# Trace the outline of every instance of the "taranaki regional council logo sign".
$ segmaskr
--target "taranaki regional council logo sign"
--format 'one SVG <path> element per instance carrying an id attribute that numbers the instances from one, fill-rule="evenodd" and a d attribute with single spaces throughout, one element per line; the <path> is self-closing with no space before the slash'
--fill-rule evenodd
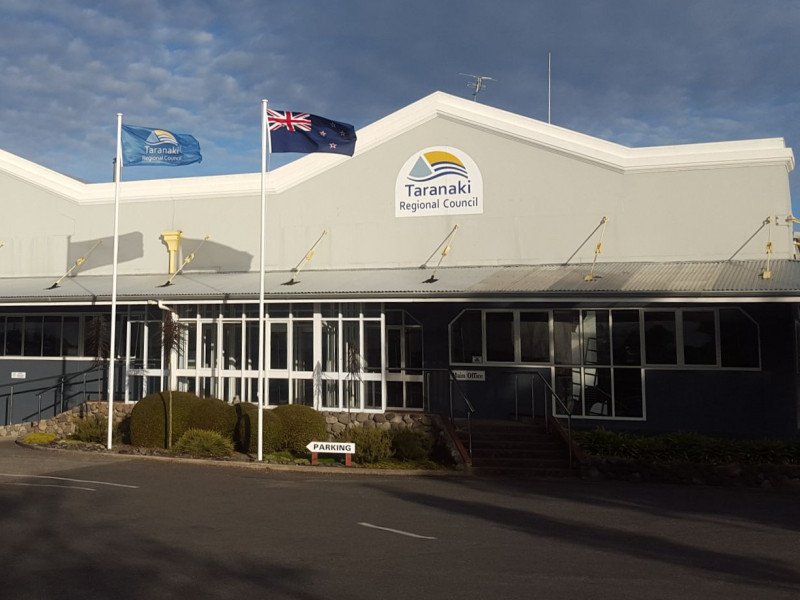
<path id="1" fill-rule="evenodd" d="M 466 153 L 451 147 L 429 147 L 411 156 L 402 167 L 396 180 L 395 199 L 395 217 L 404 217 L 467 214 L 483 214 L 483 184 L 481 174 L 476 164 Z"/>

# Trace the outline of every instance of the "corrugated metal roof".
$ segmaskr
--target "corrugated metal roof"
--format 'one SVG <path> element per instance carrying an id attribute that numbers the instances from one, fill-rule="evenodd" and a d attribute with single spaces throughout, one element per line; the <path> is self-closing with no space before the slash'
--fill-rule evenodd
<path id="1" fill-rule="evenodd" d="M 455 267 L 438 269 L 432 282 L 433 270 L 416 268 L 391 269 L 307 270 L 298 274 L 295 282 L 291 284 L 292 272 L 270 272 L 265 275 L 265 291 L 268 299 L 415 298 L 548 297 L 556 297 L 575 300 L 606 297 L 784 297 L 797 295 L 800 302 L 800 261 L 776 260 L 770 263 L 771 279 L 761 277 L 766 265 L 765 261 L 694 262 L 676 263 L 597 263 L 593 271 L 594 277 L 587 282 L 586 277 L 593 270 L 590 264 Z M 117 297 L 121 300 L 176 299 L 257 299 L 259 291 L 258 272 L 236 273 L 189 273 L 179 274 L 168 287 L 165 275 L 123 275 L 118 277 Z M 30 303 L 108 302 L 111 294 L 111 276 L 80 275 L 64 279 L 59 287 L 50 289 L 54 280 L 49 278 L 0 278 L 0 303 Z"/>

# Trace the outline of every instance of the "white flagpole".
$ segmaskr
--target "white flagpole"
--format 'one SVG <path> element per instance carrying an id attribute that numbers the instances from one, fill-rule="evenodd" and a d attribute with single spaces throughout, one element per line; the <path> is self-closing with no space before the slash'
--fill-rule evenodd
<path id="1" fill-rule="evenodd" d="M 268 100 L 262 98 L 262 153 L 261 176 L 261 206 L 260 239 L 259 318 L 258 382 L 258 398 L 259 402 L 258 421 L 258 441 L 257 458 L 259 462 L 263 461 L 263 411 L 266 405 L 265 398 L 265 359 L 264 355 L 265 345 L 265 242 L 266 212 L 266 184 L 268 168 L 268 116 L 267 112 Z"/>
<path id="2" fill-rule="evenodd" d="M 113 429 L 113 409 L 116 333 L 117 285 L 117 273 L 119 238 L 119 205 L 122 159 L 122 147 L 121 138 L 123 113 L 117 113 L 117 138 L 115 168 L 114 172 L 115 188 L 114 226 L 113 251 L 112 286 L 110 336 L 108 379 L 108 419 L 107 448 L 112 449 Z"/>
<path id="3" fill-rule="evenodd" d="M 552 123 L 551 122 L 551 75 L 552 71 L 551 64 L 551 54 L 549 51 L 548 56 L 548 124 Z"/>

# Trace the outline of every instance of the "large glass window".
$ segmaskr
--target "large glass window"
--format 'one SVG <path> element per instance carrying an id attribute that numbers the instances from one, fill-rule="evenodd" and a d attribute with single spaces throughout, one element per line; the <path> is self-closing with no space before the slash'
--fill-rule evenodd
<path id="1" fill-rule="evenodd" d="M 511 312 L 486 312 L 486 353 L 487 361 L 492 362 L 514 362 L 514 314 Z"/>
<path id="2" fill-rule="evenodd" d="M 42 356 L 61 356 L 62 324 L 62 316 L 45 316 L 43 321 L 42 338 Z"/>
<path id="3" fill-rule="evenodd" d="M 382 368 L 381 353 L 381 325 L 379 321 L 364 321 L 364 371 L 372 373 L 380 373 Z"/>
<path id="4" fill-rule="evenodd" d="M 333 320 L 322 321 L 322 370 L 326 372 L 337 372 L 339 369 L 338 354 L 338 322 Z"/>
<path id="5" fill-rule="evenodd" d="M 648 365 L 673 365 L 677 363 L 676 322 L 675 311 L 644 311 L 645 335 L 645 344 L 646 360 Z"/>
<path id="6" fill-rule="evenodd" d="M 223 330 L 223 355 L 222 359 L 223 363 L 223 369 L 230 370 L 240 370 L 242 367 L 242 359 L 241 355 L 242 349 L 242 328 L 240 320 L 232 322 L 225 322 L 222 324 Z"/>
<path id="7" fill-rule="evenodd" d="M 641 366 L 641 347 L 639 310 L 613 310 L 612 315 L 613 325 L 612 329 L 613 345 L 613 365 Z"/>
<path id="8" fill-rule="evenodd" d="M 287 369 L 288 364 L 287 357 L 288 323 L 272 323 L 270 330 L 270 355 L 269 368 L 278 370 Z"/>
<path id="9" fill-rule="evenodd" d="M 611 365 L 611 350 L 609 320 L 609 311 L 605 310 L 585 310 L 583 313 L 583 346 L 584 358 L 583 363 L 589 365 Z"/>
<path id="10" fill-rule="evenodd" d="M 716 365 L 717 361 L 715 312 L 711 310 L 684 310 L 682 314 L 684 359 L 686 365 Z"/>
<path id="11" fill-rule="evenodd" d="M 549 312 L 534 312 L 522 311 L 520 315 L 520 358 L 523 363 L 550 363 L 550 355 Z"/>
<path id="12" fill-rule="evenodd" d="M 313 323 L 310 321 L 295 321 L 293 324 L 293 348 L 294 360 L 293 369 L 296 371 L 313 371 Z"/>
<path id="13" fill-rule="evenodd" d="M 466 310 L 451 325 L 451 360 L 455 363 L 474 363 L 483 362 L 482 312 L 478 310 Z"/>
<path id="14" fill-rule="evenodd" d="M 24 323 L 23 352 L 24 356 L 42 356 L 42 350 L 43 317 L 39 316 L 27 316 Z"/>
<path id="15" fill-rule="evenodd" d="M 580 316 L 579 311 L 575 310 L 555 310 L 553 314 L 554 355 L 556 364 L 580 364 L 581 360 L 580 333 L 579 334 Z"/>
<path id="16" fill-rule="evenodd" d="M 79 356 L 80 317 L 63 317 L 62 332 L 62 354 L 65 356 Z"/>

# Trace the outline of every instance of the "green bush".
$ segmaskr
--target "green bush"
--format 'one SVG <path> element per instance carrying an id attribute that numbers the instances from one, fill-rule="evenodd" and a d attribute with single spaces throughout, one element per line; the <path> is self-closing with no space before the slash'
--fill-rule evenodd
<path id="1" fill-rule="evenodd" d="M 69 437 L 88 443 L 107 443 L 108 435 L 108 418 L 101 419 L 97 415 L 89 418 L 79 420 L 75 424 L 75 432 Z M 119 433 L 115 426 L 112 430 L 112 442 L 118 441 Z"/>
<path id="2" fill-rule="evenodd" d="M 739 440 L 716 438 L 693 433 L 680 433 L 646 436 L 612 432 L 600 428 L 589 431 L 575 433 L 575 439 L 586 452 L 592 455 L 641 460 L 651 462 L 676 462 L 718 464 L 731 463 L 754 464 L 800 464 L 800 441 L 762 440 Z"/>
<path id="3" fill-rule="evenodd" d="M 258 442 L 258 406 L 252 403 L 245 402 L 235 404 L 234 408 L 237 419 L 234 436 L 234 440 L 236 447 L 239 451 L 253 454 L 257 454 Z M 263 453 L 267 454 L 277 451 L 283 442 L 283 424 L 272 410 L 263 409 Z"/>
<path id="4" fill-rule="evenodd" d="M 404 429 L 396 431 L 392 436 L 391 443 L 392 450 L 395 458 L 404 461 L 424 461 L 430 458 L 433 448 L 433 438 L 427 433 L 421 430 Z"/>
<path id="5" fill-rule="evenodd" d="M 187 428 L 217 432 L 227 439 L 233 440 L 237 422 L 237 414 L 234 407 L 222 400 L 214 398 L 198 398 L 190 404 Z"/>
<path id="6" fill-rule="evenodd" d="M 39 432 L 35 433 L 32 433 L 26 436 L 22 441 L 23 443 L 30 444 L 46 444 L 52 442 L 56 440 L 58 436 L 53 433 L 48 433 Z"/>
<path id="7" fill-rule="evenodd" d="M 148 395 L 137 402 L 131 413 L 130 429 L 131 441 L 133 445 L 146 447 L 167 448 L 167 416 L 169 404 L 169 392 L 165 391 Z M 190 411 L 192 403 L 199 400 L 198 396 L 187 392 L 173 391 L 172 396 L 173 413 L 172 426 L 172 438 L 173 444 L 188 429 Z"/>
<path id="8" fill-rule="evenodd" d="M 392 437 L 390 432 L 372 427 L 354 427 L 346 430 L 337 436 L 337 440 L 351 442 L 356 445 L 354 458 L 357 463 L 363 464 L 376 463 L 387 460 L 392 457 Z"/>
<path id="9" fill-rule="evenodd" d="M 307 453 L 306 446 L 313 440 L 328 440 L 325 418 L 321 413 L 310 407 L 296 404 L 278 406 L 272 411 L 282 424 L 282 442 L 279 449 L 287 450 L 295 454 Z"/>
<path id="10" fill-rule="evenodd" d="M 219 432 L 189 428 L 174 444 L 172 450 L 174 454 L 185 454 L 196 457 L 222 458 L 231 456 L 234 450 L 233 443 Z"/>

